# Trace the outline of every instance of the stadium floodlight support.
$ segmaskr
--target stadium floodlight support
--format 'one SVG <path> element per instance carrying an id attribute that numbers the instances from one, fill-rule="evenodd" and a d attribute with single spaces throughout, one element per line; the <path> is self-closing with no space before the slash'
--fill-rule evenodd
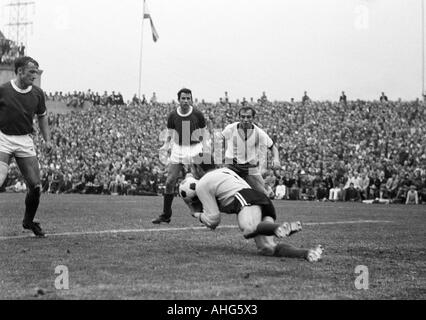
<path id="1" fill-rule="evenodd" d="M 14 0 L 5 6 L 9 8 L 9 12 L 10 16 L 9 19 L 9 23 L 5 25 L 8 27 L 9 34 L 8 35 L 11 40 L 14 40 L 17 45 L 23 43 L 26 47 L 27 45 L 28 27 L 33 25 L 33 22 L 27 20 L 27 8 L 30 6 L 35 6 L 35 1 L 28 1 Z"/>
<path id="2" fill-rule="evenodd" d="M 142 81 L 142 63 L 143 49 L 144 31 L 145 11 L 145 0 L 143 0 L 142 3 L 142 7 L 143 7 L 142 11 L 142 15 L 141 32 L 140 53 L 139 70 L 139 81 L 138 94 L 138 98 L 141 99 Z"/>

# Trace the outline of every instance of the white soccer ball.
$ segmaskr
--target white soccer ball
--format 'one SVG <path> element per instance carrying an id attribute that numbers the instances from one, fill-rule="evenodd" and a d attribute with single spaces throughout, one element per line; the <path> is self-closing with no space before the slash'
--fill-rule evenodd
<path id="1" fill-rule="evenodd" d="M 191 200 L 195 198 L 196 196 L 196 187 L 198 180 L 191 176 L 187 176 L 181 183 L 179 187 L 179 194 L 182 199 L 187 200 Z"/>

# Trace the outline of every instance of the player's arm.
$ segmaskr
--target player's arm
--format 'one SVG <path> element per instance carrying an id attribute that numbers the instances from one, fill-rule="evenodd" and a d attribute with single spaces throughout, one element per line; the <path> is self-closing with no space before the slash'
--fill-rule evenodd
<path id="1" fill-rule="evenodd" d="M 168 128 L 165 132 L 164 138 L 162 140 L 164 141 L 164 145 L 162 146 L 160 150 L 165 151 L 166 151 L 170 150 L 171 146 L 171 144 L 175 130 L 171 129 Z"/>
<path id="2" fill-rule="evenodd" d="M 175 127 L 172 113 L 168 118 L 167 123 L 167 129 L 162 132 L 160 138 L 162 142 L 164 142 L 163 146 L 159 149 L 159 156 L 160 162 L 166 165 L 168 162 L 168 154 L 172 144 L 172 140 L 175 139 Z"/>
<path id="3" fill-rule="evenodd" d="M 51 152 L 53 148 L 52 147 L 50 129 L 48 123 L 47 110 L 46 108 L 44 92 L 40 92 L 39 96 L 40 98 L 39 103 L 37 107 L 36 114 L 38 118 L 38 122 L 40 130 L 41 133 L 45 142 L 46 150 L 49 154 Z"/>
<path id="4" fill-rule="evenodd" d="M 51 141 L 50 136 L 50 128 L 49 130 L 47 115 L 45 114 L 38 116 L 38 120 L 40 131 L 42 135 L 44 140 L 46 143 Z"/>
<path id="5" fill-rule="evenodd" d="M 53 146 L 52 146 L 50 130 L 48 123 L 47 114 L 45 113 L 46 114 L 39 115 L 38 118 L 38 122 L 41 134 L 42 135 L 45 142 L 45 145 L 47 153 L 50 153 L 52 150 Z"/>
<path id="6" fill-rule="evenodd" d="M 203 212 L 203 206 L 201 202 L 198 197 L 193 198 L 195 199 L 183 199 L 185 203 L 188 207 L 190 210 L 191 215 L 194 217 L 199 218 L 200 213 Z"/>
<path id="7" fill-rule="evenodd" d="M 203 114 L 200 112 L 198 115 L 198 124 L 200 129 L 196 130 L 201 138 L 202 136 L 202 140 L 203 148 L 204 152 L 210 152 L 211 154 L 211 139 L 209 131 L 207 127 L 207 122 Z"/>
<path id="8" fill-rule="evenodd" d="M 207 186 L 197 186 L 197 195 L 202 204 L 203 208 L 203 212 L 195 213 L 194 216 L 200 220 L 204 225 L 213 230 L 217 228 L 220 223 L 221 219 L 221 213 L 218 206 L 215 196 Z"/>
<path id="9" fill-rule="evenodd" d="M 201 129 L 201 133 L 203 138 L 203 143 L 206 145 L 203 145 L 211 148 L 211 138 L 210 133 L 207 127 L 207 126 Z"/>
<path id="10" fill-rule="evenodd" d="M 167 128 L 164 132 L 164 136 L 162 137 L 162 141 L 164 141 L 164 144 L 160 150 L 161 151 L 168 151 L 170 150 L 173 139 L 175 139 L 176 129 L 174 119 L 175 119 L 173 114 L 170 114 L 167 121 Z"/>
<path id="11" fill-rule="evenodd" d="M 228 144 L 230 143 L 234 143 L 232 141 L 232 130 L 230 125 L 229 125 L 220 133 L 218 133 L 216 138 L 218 142 L 220 144 L 223 151 L 223 158 L 225 159 L 228 148 Z M 234 155 L 235 157 L 237 156 L 235 155 Z"/>
<path id="12" fill-rule="evenodd" d="M 279 153 L 279 151 L 275 144 L 270 148 L 270 149 L 272 153 L 273 157 L 273 165 L 275 169 L 280 169 L 281 167 L 281 163 Z"/>
<path id="13" fill-rule="evenodd" d="M 274 169 L 281 169 L 281 163 L 280 158 L 279 151 L 276 145 L 272 139 L 265 133 L 267 132 L 262 131 L 263 138 L 268 148 L 272 153 L 273 157 L 273 165 Z"/>

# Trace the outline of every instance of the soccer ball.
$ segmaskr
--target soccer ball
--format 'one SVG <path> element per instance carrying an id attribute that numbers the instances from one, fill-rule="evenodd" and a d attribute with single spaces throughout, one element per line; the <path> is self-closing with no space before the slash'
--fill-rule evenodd
<path id="1" fill-rule="evenodd" d="M 185 200 L 191 200 L 195 198 L 196 196 L 196 185 L 198 181 L 194 177 L 190 176 L 187 176 L 184 181 L 180 184 L 179 189 L 179 195 Z"/>

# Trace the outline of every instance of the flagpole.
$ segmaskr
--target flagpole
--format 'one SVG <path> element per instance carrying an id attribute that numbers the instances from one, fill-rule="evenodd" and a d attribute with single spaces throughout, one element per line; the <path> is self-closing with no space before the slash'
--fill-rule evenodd
<path id="1" fill-rule="evenodd" d="M 425 20 L 424 13 L 425 15 L 424 8 L 424 0 L 420 0 L 422 1 L 422 8 L 421 12 L 422 16 L 422 33 L 421 31 L 422 37 L 422 82 L 422 95 L 423 101 L 425 98 L 425 53 Z"/>
<path id="2" fill-rule="evenodd" d="M 143 50 L 144 30 L 145 10 L 145 0 L 143 0 L 142 4 L 143 4 L 142 16 L 141 33 L 140 52 L 139 72 L 139 79 L 138 98 L 141 99 L 142 79 L 142 60 Z"/>

